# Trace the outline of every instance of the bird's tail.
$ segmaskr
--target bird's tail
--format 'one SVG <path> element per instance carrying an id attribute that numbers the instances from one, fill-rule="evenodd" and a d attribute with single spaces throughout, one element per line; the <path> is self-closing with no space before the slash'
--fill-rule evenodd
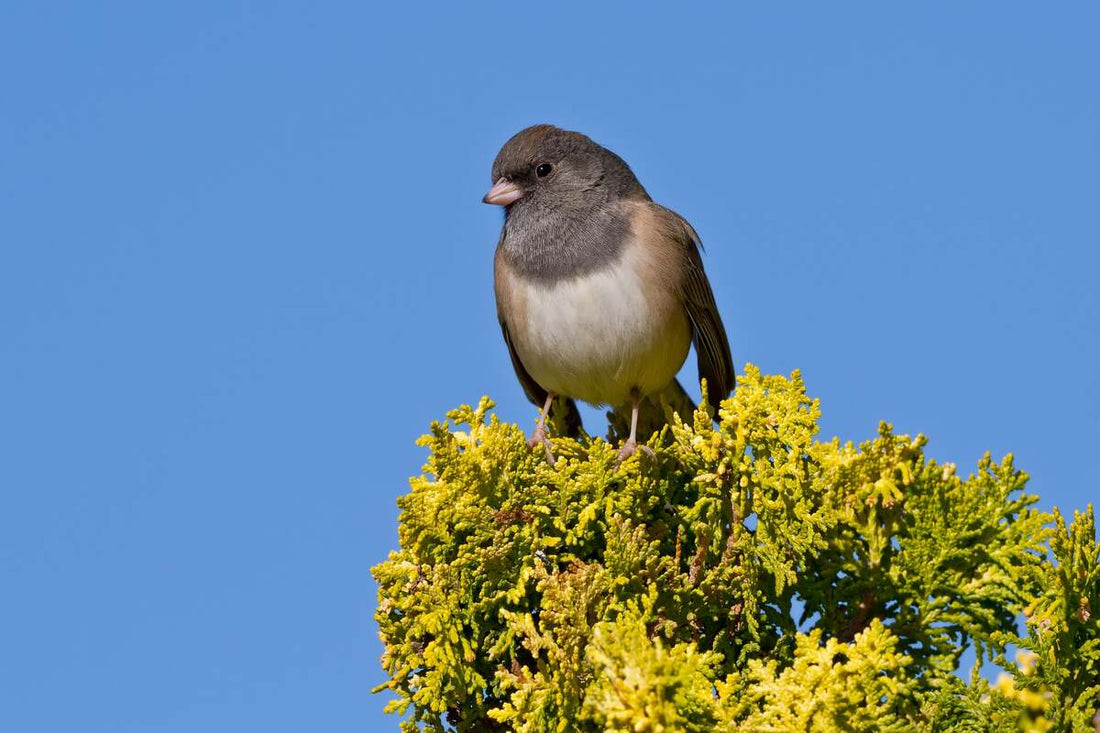
<path id="1" fill-rule="evenodd" d="M 637 431 L 637 438 L 640 443 L 645 441 L 668 423 L 662 401 L 685 421 L 690 423 L 696 406 L 679 381 L 675 379 L 659 393 L 653 394 L 644 399 L 640 406 Z M 632 406 L 628 404 L 614 409 L 608 413 L 609 425 L 608 440 L 616 443 L 625 439 L 629 435 Z"/>
<path id="2" fill-rule="evenodd" d="M 559 398 L 555 399 L 551 410 L 550 419 L 554 427 L 552 434 L 560 436 L 566 436 L 572 438 L 580 438 L 583 428 L 582 418 L 576 403 L 572 398 Z"/>

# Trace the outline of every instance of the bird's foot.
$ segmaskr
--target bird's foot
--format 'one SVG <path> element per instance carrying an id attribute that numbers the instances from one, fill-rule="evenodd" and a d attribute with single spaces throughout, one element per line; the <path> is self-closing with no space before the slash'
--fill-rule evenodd
<path id="1" fill-rule="evenodd" d="M 634 438 L 628 438 L 620 449 L 616 463 L 616 467 L 620 466 L 622 463 L 639 450 L 646 454 L 651 458 L 655 457 L 654 451 L 647 445 L 639 445 Z"/>
<path id="2" fill-rule="evenodd" d="M 552 465 L 556 462 L 552 450 L 552 445 L 546 431 L 544 424 L 540 423 L 533 432 L 528 442 L 529 448 L 534 448 L 541 444 L 544 448 L 548 462 Z"/>

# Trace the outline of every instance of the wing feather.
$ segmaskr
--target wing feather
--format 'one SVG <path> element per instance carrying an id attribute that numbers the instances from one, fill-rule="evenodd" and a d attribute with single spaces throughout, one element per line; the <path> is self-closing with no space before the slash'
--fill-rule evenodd
<path id="1" fill-rule="evenodd" d="M 697 354 L 699 377 L 707 379 L 708 401 L 717 414 L 718 404 L 733 390 L 735 383 L 735 371 L 727 335 L 716 304 L 713 292 L 703 266 L 701 255 L 702 243 L 697 233 L 683 217 L 671 210 L 654 204 L 664 216 L 671 218 L 676 226 L 669 227 L 679 235 L 684 260 L 681 281 L 681 290 L 684 307 L 692 326 L 693 340 Z"/>

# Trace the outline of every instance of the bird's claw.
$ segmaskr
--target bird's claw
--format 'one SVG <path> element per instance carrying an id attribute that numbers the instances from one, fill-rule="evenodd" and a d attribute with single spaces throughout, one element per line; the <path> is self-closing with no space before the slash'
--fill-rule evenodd
<path id="1" fill-rule="evenodd" d="M 556 462 L 552 450 L 552 445 L 545 429 L 544 425 L 540 423 L 535 429 L 528 441 L 528 447 L 532 449 L 541 444 L 544 448 L 548 462 L 552 465 Z"/>
<path id="2" fill-rule="evenodd" d="M 638 445 L 635 439 L 627 439 L 619 451 L 616 463 L 616 467 L 620 466 L 626 460 L 636 452 L 640 450 L 651 458 L 655 457 L 654 451 L 647 445 Z"/>

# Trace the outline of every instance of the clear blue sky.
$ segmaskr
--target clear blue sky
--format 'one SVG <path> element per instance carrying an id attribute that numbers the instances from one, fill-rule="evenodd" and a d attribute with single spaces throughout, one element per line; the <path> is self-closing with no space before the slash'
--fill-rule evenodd
<path id="1" fill-rule="evenodd" d="M 706 261 L 738 361 L 782 373 L 799 367 L 824 406 L 823 432 L 857 440 L 872 436 L 880 418 L 931 437 L 930 454 L 969 469 L 984 451 L 1015 452 L 1044 505 L 1081 506 L 1099 496 L 1096 467 L 1100 434 L 1100 216 L 1100 12 L 1086 4 L 930 3 L 904 10 L 869 4 L 688 12 L 647 5 L 493 3 L 478 11 L 447 5 L 340 3 L 7 3 L 0 10 L 0 631 L 0 729 L 15 731 L 354 731 L 394 729 L 369 689 L 381 680 L 369 568 L 396 544 L 396 499 L 425 457 L 412 441 L 447 409 L 490 393 L 504 418 L 530 425 L 534 414 L 515 382 L 495 321 L 490 265 L 501 213 L 480 203 L 498 145 L 522 126 L 545 120 L 585 132 L 623 155 L 655 198 L 690 218 L 708 246 Z"/>

